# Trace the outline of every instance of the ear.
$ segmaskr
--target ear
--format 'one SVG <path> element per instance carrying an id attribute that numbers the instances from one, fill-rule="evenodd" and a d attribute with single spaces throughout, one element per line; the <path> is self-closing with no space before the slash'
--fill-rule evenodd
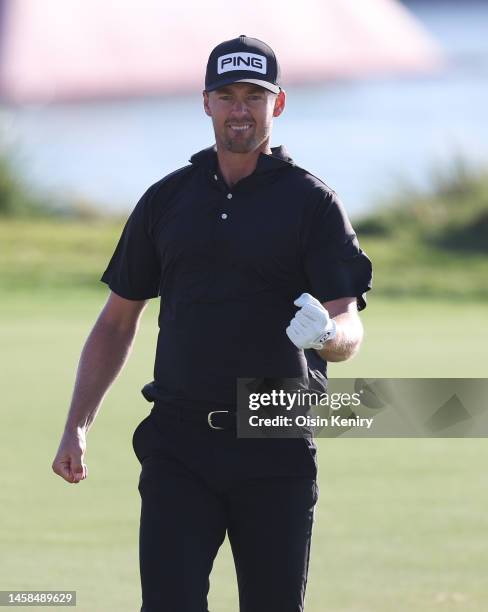
<path id="1" fill-rule="evenodd" d="M 209 96 L 208 92 L 204 90 L 202 93 L 203 95 L 204 110 L 207 115 L 211 117 L 212 115 L 209 104 Z"/>
<path id="2" fill-rule="evenodd" d="M 284 110 L 286 101 L 286 94 L 284 90 L 281 90 L 278 94 L 275 100 L 275 103 L 273 113 L 273 117 L 277 117 L 281 115 Z"/>

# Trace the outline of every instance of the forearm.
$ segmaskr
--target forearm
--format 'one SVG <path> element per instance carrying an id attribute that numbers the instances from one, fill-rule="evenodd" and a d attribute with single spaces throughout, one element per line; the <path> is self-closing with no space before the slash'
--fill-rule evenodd
<path id="1" fill-rule="evenodd" d="M 351 318 L 350 313 L 342 313 L 333 318 L 337 326 L 336 337 L 325 343 L 323 349 L 317 351 L 322 358 L 327 361 L 336 362 L 344 361 L 354 356 L 359 349 L 363 336 L 363 327 L 359 316 Z"/>
<path id="2" fill-rule="evenodd" d="M 137 325 L 127 329 L 121 329 L 99 318 L 90 334 L 84 346 L 79 362 L 74 390 L 66 423 L 65 430 L 75 431 L 79 426 L 87 431 L 90 427 L 100 407 L 105 394 L 121 370 L 129 355 L 135 334 L 137 329 Z"/>

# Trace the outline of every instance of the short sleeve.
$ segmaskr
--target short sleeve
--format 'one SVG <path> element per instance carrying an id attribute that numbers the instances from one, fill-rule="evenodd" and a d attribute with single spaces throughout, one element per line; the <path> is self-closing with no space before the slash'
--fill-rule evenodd
<path id="1" fill-rule="evenodd" d="M 112 291 L 124 298 L 134 300 L 143 300 L 159 296 L 160 287 L 160 265 L 157 250 L 150 232 L 150 207 L 154 192 L 154 188 L 149 188 L 139 201 L 129 217 L 107 268 L 101 277 L 101 281 L 107 284 Z"/>
<path id="2" fill-rule="evenodd" d="M 310 220 L 304 252 L 304 267 L 311 294 L 321 302 L 347 297 L 357 297 L 358 303 L 358 310 L 363 310 L 366 306 L 366 300 L 365 293 L 372 288 L 372 265 L 370 260 L 360 247 L 359 243 L 342 203 L 334 192 L 320 190 L 320 198 L 316 209 Z"/>

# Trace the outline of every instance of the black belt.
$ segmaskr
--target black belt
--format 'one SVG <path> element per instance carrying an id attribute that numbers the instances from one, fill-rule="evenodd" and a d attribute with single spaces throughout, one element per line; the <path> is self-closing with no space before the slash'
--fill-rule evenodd
<path id="1" fill-rule="evenodd" d="M 188 422 L 206 425 L 210 428 L 216 430 L 232 430 L 236 429 L 236 411 L 222 410 L 203 411 L 193 410 L 183 407 L 177 407 L 165 404 L 155 402 L 152 412 L 160 416 L 167 416 L 178 419 L 182 422 Z"/>

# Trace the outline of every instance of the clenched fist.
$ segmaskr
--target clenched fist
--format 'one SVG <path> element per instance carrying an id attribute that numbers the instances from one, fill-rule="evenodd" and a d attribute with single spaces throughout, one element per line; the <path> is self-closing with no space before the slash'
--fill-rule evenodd
<path id="1" fill-rule="evenodd" d="M 334 338 L 336 334 L 336 325 L 335 320 L 331 319 L 328 312 L 317 299 L 307 293 L 304 293 L 294 301 L 294 305 L 300 308 L 297 312 L 287 328 L 286 332 L 289 338 L 297 348 L 304 349 L 321 349 L 327 340 Z"/>
<path id="2" fill-rule="evenodd" d="M 87 467 L 84 461 L 84 457 L 86 450 L 86 436 L 85 431 L 78 427 L 76 431 L 64 433 L 58 450 L 52 465 L 53 471 L 68 482 L 75 484 L 87 478 Z"/>

